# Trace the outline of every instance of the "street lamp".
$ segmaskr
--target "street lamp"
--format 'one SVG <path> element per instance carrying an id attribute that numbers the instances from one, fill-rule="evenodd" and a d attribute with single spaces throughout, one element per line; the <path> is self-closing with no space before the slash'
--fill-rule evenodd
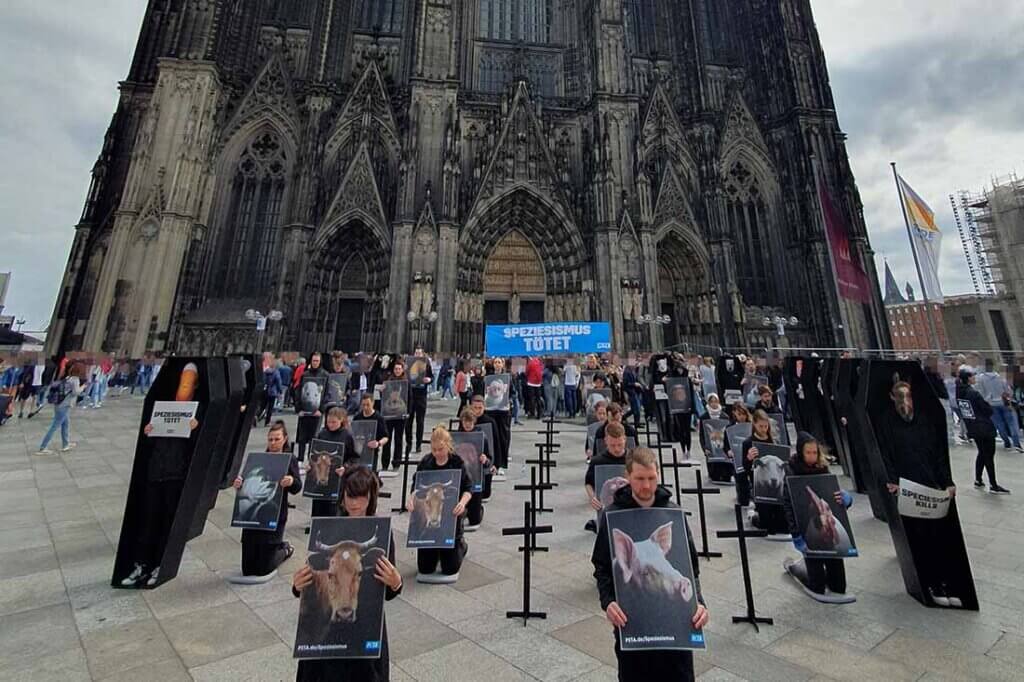
<path id="1" fill-rule="evenodd" d="M 793 327 L 799 325 L 799 320 L 795 315 L 788 318 L 777 315 L 773 317 L 766 316 L 763 320 L 764 327 L 775 325 L 777 335 L 780 337 L 786 337 L 785 328 L 788 327 Z"/>
<path id="2" fill-rule="evenodd" d="M 276 310 L 270 310 L 267 315 L 263 315 L 260 311 L 253 309 L 248 309 L 245 313 L 245 317 L 256 324 L 257 336 L 257 341 L 256 350 L 257 354 L 261 354 L 263 349 L 263 339 L 268 320 L 277 322 L 283 319 L 283 312 Z"/>

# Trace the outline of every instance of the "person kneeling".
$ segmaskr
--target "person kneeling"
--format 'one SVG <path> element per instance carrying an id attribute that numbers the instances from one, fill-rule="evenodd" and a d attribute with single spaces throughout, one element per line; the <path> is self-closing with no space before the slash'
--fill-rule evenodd
<path id="1" fill-rule="evenodd" d="M 467 506 L 467 515 L 464 530 L 468 532 L 475 532 L 481 524 L 484 516 L 483 491 L 471 493 L 471 498 Z M 460 414 L 459 421 L 460 432 L 482 432 L 476 425 L 477 418 L 472 408 L 467 406 Z M 485 438 L 484 443 L 484 451 L 480 456 L 481 466 L 486 477 L 493 474 L 493 465 Z"/>
<path id="2" fill-rule="evenodd" d="M 300 493 L 302 486 L 298 462 L 287 446 L 288 434 L 284 421 L 277 420 L 272 424 L 267 437 L 267 452 L 289 457 L 288 473 L 279 482 L 280 487 L 285 488 L 285 494 L 281 502 L 277 526 L 273 531 L 243 529 L 241 538 L 242 552 L 242 575 L 255 577 L 268 576 L 282 563 L 293 555 L 295 549 L 283 539 L 288 515 L 287 495 Z M 241 477 L 236 477 L 233 486 L 237 491 L 242 487 L 243 481 Z"/>
<path id="3" fill-rule="evenodd" d="M 457 581 L 463 560 L 468 550 L 464 537 L 463 518 L 468 504 L 471 498 L 471 483 L 463 461 L 454 451 L 454 443 L 448 430 L 442 426 L 434 427 L 430 441 L 431 453 L 423 457 L 417 467 L 417 473 L 425 471 L 452 470 L 461 472 L 459 488 L 460 497 L 453 510 L 453 514 L 457 517 L 455 539 L 455 546 L 451 549 L 417 549 L 418 582 L 437 583 L 453 583 Z M 405 507 L 410 514 L 415 510 L 415 495 L 411 495 Z M 412 492 L 415 493 L 415 478 L 412 485 Z M 440 575 L 436 574 L 440 564 Z"/>

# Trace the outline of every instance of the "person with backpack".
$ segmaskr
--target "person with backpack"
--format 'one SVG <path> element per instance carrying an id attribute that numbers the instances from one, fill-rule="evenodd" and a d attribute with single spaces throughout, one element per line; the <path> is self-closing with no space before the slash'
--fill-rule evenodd
<path id="1" fill-rule="evenodd" d="M 63 372 L 59 372 L 57 377 L 49 386 L 46 401 L 54 407 L 53 419 L 42 441 L 36 454 L 55 454 L 47 446 L 59 427 L 62 443 L 61 451 L 66 452 L 76 447 L 77 443 L 70 441 L 69 433 L 70 427 L 70 412 L 72 407 L 85 390 L 82 376 L 84 369 L 80 363 L 75 363 L 68 366 Z"/>

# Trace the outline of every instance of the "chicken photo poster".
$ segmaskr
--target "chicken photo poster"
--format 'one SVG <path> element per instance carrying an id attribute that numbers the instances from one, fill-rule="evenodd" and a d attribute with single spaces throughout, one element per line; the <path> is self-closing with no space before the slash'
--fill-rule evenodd
<path id="1" fill-rule="evenodd" d="M 252 452 L 248 454 L 240 474 L 242 485 L 236 492 L 231 526 L 255 530 L 276 531 L 284 490 L 280 485 L 281 479 L 287 474 L 290 461 L 289 454 Z"/>
<path id="2" fill-rule="evenodd" d="M 841 500 L 841 489 L 836 475 L 824 474 L 823 475 L 791 476 L 786 479 L 796 524 L 807 545 L 806 556 L 813 558 L 846 558 L 858 556 L 846 507 Z"/>
<path id="3" fill-rule="evenodd" d="M 706 648 L 704 632 L 693 628 L 692 623 L 698 604 L 686 526 L 682 510 L 678 508 L 641 508 L 606 512 L 605 516 L 613 562 L 613 577 L 617 602 L 626 616 L 626 625 L 621 629 L 620 646 L 623 651 L 654 650 L 690 650 Z"/>
<path id="4" fill-rule="evenodd" d="M 388 556 L 391 536 L 390 519 L 386 517 L 314 517 L 311 524 L 308 561 L 312 574 L 312 581 L 301 590 L 298 622 L 293 657 L 301 659 L 346 658 L 380 658 L 383 639 L 383 617 L 386 586 L 375 578 L 375 565 L 380 558 Z"/>

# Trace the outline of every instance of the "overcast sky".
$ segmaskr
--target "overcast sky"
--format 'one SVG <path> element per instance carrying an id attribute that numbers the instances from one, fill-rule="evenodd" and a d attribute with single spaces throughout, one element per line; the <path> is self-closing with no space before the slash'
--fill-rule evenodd
<path id="1" fill-rule="evenodd" d="M 866 210 L 866 219 L 882 275 L 882 257 L 887 256 L 899 282 L 916 279 L 889 165 L 896 160 L 903 175 L 935 209 L 945 234 L 941 274 L 947 295 L 971 290 L 947 196 L 960 188 L 979 190 L 995 176 L 1024 168 L 1024 2 L 1007 0 L 814 0 L 816 18 L 826 54 L 842 127 L 849 136 L 849 152 Z M 94 163 L 117 99 L 116 82 L 127 74 L 145 5 L 144 0 L 107 0 L 85 3 L 78 0 L 6 0 L 0 25 L 0 92 L 4 93 L 0 122 L 0 155 L 7 169 L 0 176 L 0 200 L 6 221 L 0 235 L 0 271 L 14 271 L 5 312 L 27 319 L 26 330 L 40 330 L 48 323 Z"/>

